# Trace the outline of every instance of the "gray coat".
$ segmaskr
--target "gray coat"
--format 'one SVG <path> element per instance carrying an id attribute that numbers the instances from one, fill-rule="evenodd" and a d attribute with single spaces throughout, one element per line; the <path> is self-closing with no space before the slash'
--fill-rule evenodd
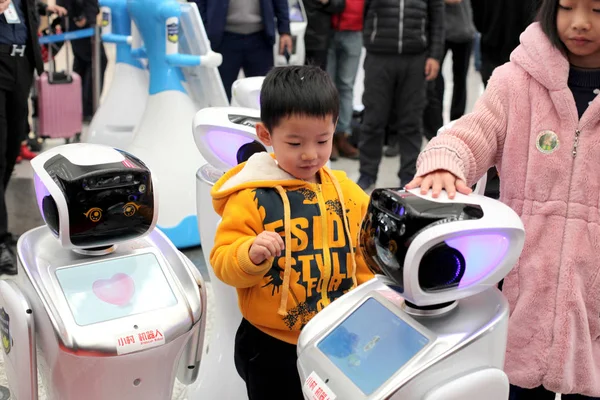
<path id="1" fill-rule="evenodd" d="M 446 41 L 453 43 L 462 43 L 471 42 L 474 38 L 476 31 L 473 18 L 473 12 L 471 4 L 471 0 L 464 0 L 460 3 L 456 4 L 446 4 L 445 27 Z"/>

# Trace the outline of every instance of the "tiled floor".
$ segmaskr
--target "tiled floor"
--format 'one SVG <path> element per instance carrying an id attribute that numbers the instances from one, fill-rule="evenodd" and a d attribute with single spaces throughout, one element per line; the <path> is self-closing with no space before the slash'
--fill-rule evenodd
<path id="1" fill-rule="evenodd" d="M 7 201 L 9 213 L 9 230 L 16 234 L 20 234 L 43 223 L 36 206 L 32 180 L 32 172 L 28 162 L 24 162 L 17 166 L 14 176 L 8 188 L 7 195 Z M 398 186 L 398 179 L 396 175 L 399 167 L 399 158 L 385 158 L 382 163 L 377 186 L 382 187 Z M 472 108 L 474 102 L 481 92 L 482 88 L 481 81 L 478 74 L 472 71 L 469 76 L 469 89 L 468 110 Z M 354 180 L 358 178 L 358 162 L 345 159 L 333 163 L 333 168 L 344 170 L 348 173 L 349 177 Z M 185 251 L 186 255 L 190 258 L 199 269 L 205 278 L 209 279 L 203 257 L 202 249 L 198 248 Z M 4 386 L 7 384 L 3 366 L 3 358 L 0 356 L 0 400 L 8 400 Z M 362 70 L 358 74 L 355 98 L 355 103 L 360 105 L 360 95 L 362 91 Z M 185 399 L 185 388 L 176 382 L 173 399 Z M 109 67 L 106 74 L 106 86 L 111 84 L 113 63 L 109 63 Z M 114 60 L 114 49 L 107 45 L 107 51 L 110 61 Z M 447 62 L 445 66 L 446 76 L 451 76 L 450 68 L 451 63 Z M 447 89 L 452 89 L 452 79 L 446 79 Z M 49 141 L 47 146 L 51 146 L 62 143 L 60 141 Z M 61 58 L 59 53 L 58 69 L 62 69 Z M 41 387 L 41 399 L 45 399 L 44 388 Z M 210 320 L 208 326 L 208 333 L 210 338 Z M 446 90 L 447 98 L 451 90 Z M 446 106 L 446 120 L 448 112 Z M 213 302 L 209 301 L 209 308 Z"/>

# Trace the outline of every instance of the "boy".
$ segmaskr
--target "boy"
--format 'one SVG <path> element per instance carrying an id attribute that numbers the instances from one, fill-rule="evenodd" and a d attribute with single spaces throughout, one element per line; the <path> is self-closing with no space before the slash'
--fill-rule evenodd
<path id="1" fill-rule="evenodd" d="M 240 308 L 244 317 L 236 335 L 235 362 L 239 374 L 245 381 L 250 399 L 303 399 L 302 388 L 296 365 L 296 345 L 301 329 L 319 311 L 351 289 L 373 276 L 356 250 L 360 225 L 370 198 L 342 172 L 329 170 L 325 165 L 330 156 L 339 107 L 337 91 L 327 73 L 315 66 L 294 66 L 273 69 L 266 77 L 261 90 L 261 121 L 256 128 L 258 137 L 265 145 L 274 147 L 273 156 L 264 152 L 253 155 L 247 162 L 232 169 L 217 182 L 211 193 L 215 210 L 223 217 L 216 234 L 210 261 L 218 278 L 237 289 Z"/>
<path id="2" fill-rule="evenodd" d="M 358 183 L 363 190 L 370 190 L 375 186 L 385 138 L 385 129 L 388 124 L 393 106 L 395 109 L 395 123 L 392 129 L 398 136 L 398 142 L 401 164 L 399 173 L 400 187 L 411 181 L 416 171 L 416 161 L 422 145 L 422 118 L 426 100 L 426 81 L 431 81 L 437 78 L 444 49 L 444 0 L 365 0 L 365 25 L 363 33 L 363 42 L 367 52 L 364 64 L 364 84 L 363 103 L 365 108 L 359 144 L 360 162 L 360 175 Z"/>

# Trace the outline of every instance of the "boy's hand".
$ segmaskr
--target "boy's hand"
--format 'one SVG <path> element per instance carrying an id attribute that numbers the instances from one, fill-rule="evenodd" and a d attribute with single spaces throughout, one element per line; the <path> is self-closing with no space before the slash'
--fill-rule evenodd
<path id="1" fill-rule="evenodd" d="M 439 197 L 441 190 L 445 189 L 450 199 L 454 198 L 457 190 L 461 193 L 467 195 L 471 193 L 472 189 L 466 185 L 466 183 L 461 179 L 459 179 L 454 175 L 448 171 L 441 170 L 435 171 L 424 176 L 415 178 L 404 187 L 407 189 L 413 189 L 420 186 L 422 195 L 426 195 L 431 187 L 432 189 L 432 197 L 435 198 Z"/>
<path id="2" fill-rule="evenodd" d="M 425 69 L 426 81 L 432 81 L 436 79 L 438 75 L 440 68 L 440 62 L 433 58 L 429 58 L 426 60 Z"/>
<path id="3" fill-rule="evenodd" d="M 271 257 L 280 256 L 284 248 L 284 241 L 278 233 L 269 231 L 264 231 L 258 235 L 249 249 L 249 258 L 255 265 L 259 265 L 269 258 Z"/>

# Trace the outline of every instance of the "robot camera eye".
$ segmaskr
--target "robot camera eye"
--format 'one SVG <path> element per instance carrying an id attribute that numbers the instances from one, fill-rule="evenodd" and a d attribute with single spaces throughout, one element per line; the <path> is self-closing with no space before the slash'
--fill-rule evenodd
<path id="1" fill-rule="evenodd" d="M 443 242 L 428 250 L 423 257 L 420 263 L 418 277 L 419 275 L 419 284 L 423 291 L 428 292 L 434 292 L 443 290 L 453 288 L 459 285 L 466 271 L 466 262 L 464 257 L 461 252 L 453 248 Z"/>
<path id="2" fill-rule="evenodd" d="M 241 146 L 238 151 L 236 156 L 238 164 L 240 164 L 247 161 L 253 154 L 267 151 L 266 150 L 265 147 L 257 141 L 252 141 Z"/>

